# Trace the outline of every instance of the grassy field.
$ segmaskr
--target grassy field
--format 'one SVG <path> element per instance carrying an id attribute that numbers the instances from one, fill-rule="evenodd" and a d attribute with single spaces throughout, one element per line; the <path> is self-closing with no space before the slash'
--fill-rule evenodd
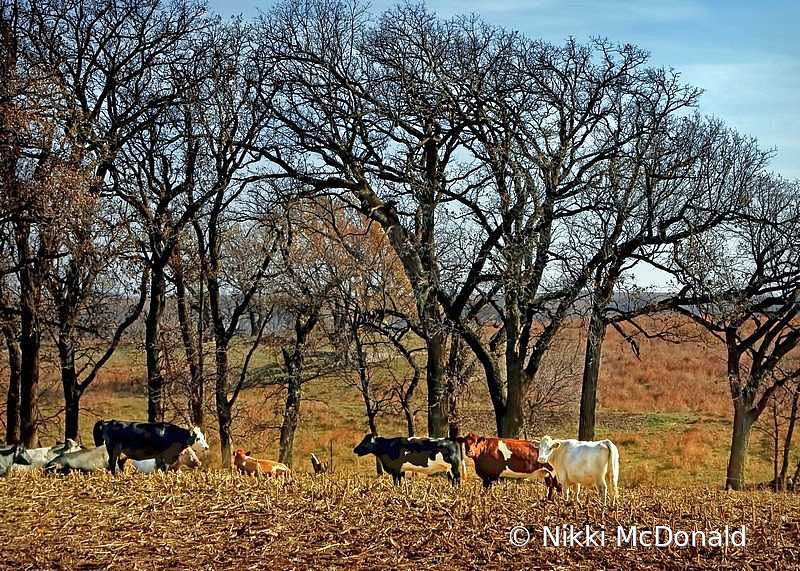
<path id="1" fill-rule="evenodd" d="M 724 359 L 717 347 L 697 341 L 672 344 L 656 340 L 641 340 L 641 358 L 637 358 L 619 335 L 612 331 L 604 347 L 598 396 L 597 438 L 611 438 L 619 446 L 621 458 L 620 482 L 626 487 L 643 485 L 722 486 L 730 447 L 731 404 L 724 376 Z M 327 457 L 332 445 L 334 467 L 357 474 L 373 473 L 374 461 L 352 455 L 352 449 L 367 430 L 364 405 L 359 393 L 339 377 L 328 376 L 305 384 L 302 416 L 295 443 L 295 470 L 311 471 L 309 453 Z M 144 419 L 146 414 L 146 389 L 144 357 L 140 346 L 128 345 L 119 350 L 84 396 L 81 423 L 83 443 L 91 444 L 91 428 L 98 418 Z M 277 457 L 277 433 L 282 419 L 283 395 L 274 385 L 244 390 L 235 409 L 234 443 L 265 457 Z M 494 419 L 485 385 L 478 378 L 470 384 L 462 402 L 462 430 L 494 435 Z M 536 439 L 546 432 L 556 437 L 574 437 L 577 431 L 577 412 L 579 396 L 579 378 L 570 391 L 571 405 L 556 414 L 537 418 L 536 430 L 526 436 Z M 750 482 L 766 482 L 772 478 L 771 444 L 765 433 L 754 429 L 746 473 Z M 43 386 L 48 387 L 43 402 L 46 413 L 54 417 L 42 427 L 41 445 L 47 445 L 62 435 L 61 417 L 56 414 L 61 402 L 61 389 L 53 370 L 45 370 Z M 268 379 L 281 371 L 276 351 L 258 352 L 251 368 L 251 379 Z M 206 435 L 213 448 L 205 462 L 213 467 L 221 466 L 214 427 L 213 394 L 208 394 Z M 403 434 L 405 424 L 399 415 L 383 414 L 377 418 L 382 435 Z M 186 423 L 186 399 L 177 387 L 168 396 L 173 421 Z M 425 434 L 425 387 L 422 381 L 415 398 L 419 412 L 415 420 L 418 434 Z M 793 473 L 797 457 L 793 456 L 791 467 Z"/>

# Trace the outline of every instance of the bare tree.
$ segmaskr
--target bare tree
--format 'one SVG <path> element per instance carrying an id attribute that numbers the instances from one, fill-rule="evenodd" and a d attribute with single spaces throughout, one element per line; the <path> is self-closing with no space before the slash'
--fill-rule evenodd
<path id="1" fill-rule="evenodd" d="M 108 200 L 89 194 L 81 196 L 80 189 L 73 198 L 83 198 L 83 204 L 73 204 L 70 209 L 71 215 L 53 226 L 59 226 L 60 244 L 45 283 L 52 299 L 55 343 L 58 353 L 65 404 L 65 438 L 78 439 L 80 399 L 97 377 L 98 373 L 115 352 L 126 330 L 137 321 L 144 307 L 147 293 L 147 271 L 138 263 L 139 257 L 131 250 L 133 242 L 128 235 L 128 221 L 103 208 L 99 203 L 108 205 Z M 141 277 L 137 295 L 128 296 L 127 291 L 136 289 L 137 272 Z"/>
<path id="2" fill-rule="evenodd" d="M 15 305 L 9 277 L 14 271 L 13 267 L 11 234 L 8 220 L 16 213 L 11 200 L 17 192 L 17 168 L 22 152 L 20 137 L 25 118 L 24 114 L 14 102 L 20 93 L 25 91 L 25 82 L 18 76 L 17 67 L 19 35 L 17 27 L 18 9 L 16 5 L 3 3 L 0 7 L 0 195 L 3 199 L 0 203 L 0 223 L 2 227 L 0 239 L 0 328 L 8 354 L 9 382 L 6 401 L 5 442 L 16 443 L 20 441 L 21 349 L 19 345 L 19 330 L 18 317 L 10 311 Z"/>
<path id="3" fill-rule="evenodd" d="M 616 300 L 624 275 L 638 263 L 656 266 L 671 246 L 692 236 L 698 236 L 733 218 L 748 201 L 750 186 L 763 171 L 770 154 L 759 150 L 754 141 L 729 130 L 718 120 L 708 120 L 697 116 L 676 118 L 676 103 L 682 100 L 671 93 L 669 81 L 662 81 L 665 102 L 664 109 L 654 106 L 653 113 L 647 120 L 657 127 L 636 141 L 625 154 L 611 162 L 609 169 L 601 176 L 596 203 L 601 222 L 596 233 L 587 225 L 583 241 L 603 243 L 604 260 L 595 267 L 589 306 L 590 317 L 586 344 L 578 438 L 585 440 L 594 440 L 596 395 L 602 346 L 609 321 L 619 320 L 648 302 L 643 292 Z M 632 298 L 634 306 L 624 306 Z"/>
<path id="4" fill-rule="evenodd" d="M 177 214 L 175 200 L 191 181 L 177 179 L 192 159 L 191 149 L 182 148 L 174 136 L 179 119 L 175 107 L 186 90 L 187 74 L 181 72 L 194 55 L 187 40 L 205 25 L 202 7 L 188 2 L 178 2 L 167 5 L 157 0 L 141 2 L 94 1 L 77 3 L 60 0 L 27 3 L 27 34 L 31 49 L 30 65 L 47 70 L 58 87 L 59 106 L 68 130 L 85 156 L 94 156 L 96 191 L 114 192 L 138 216 L 146 237 L 141 246 L 151 267 L 150 302 L 146 321 L 149 391 L 148 417 L 153 421 L 162 417 L 161 398 L 162 385 L 158 331 L 165 291 L 164 272 L 180 229 L 194 216 L 198 207 L 190 205 Z"/>
<path id="5" fill-rule="evenodd" d="M 204 426 L 205 414 L 204 410 L 205 392 L 203 339 L 205 331 L 203 309 L 204 300 L 202 274 L 200 264 L 192 264 L 192 260 L 197 260 L 196 249 L 189 250 L 186 246 L 179 243 L 169 264 L 171 279 L 175 287 L 175 296 L 182 347 L 189 375 L 186 388 L 188 393 L 190 422 L 196 426 Z M 197 324 L 195 328 L 192 310 L 192 298 L 197 302 Z M 198 291 L 192 296 L 192 286 L 196 283 Z M 204 252 L 200 252 L 199 260 L 205 259 Z M 198 226 L 199 221 L 195 221 L 193 225 Z"/>
<path id="6" fill-rule="evenodd" d="M 347 280 L 351 273 L 351 265 L 343 262 L 345 258 L 341 248 L 325 239 L 325 231 L 321 228 L 323 216 L 319 212 L 325 208 L 323 200 L 292 201 L 286 212 L 286 239 L 283 247 L 281 272 L 270 282 L 269 287 L 278 311 L 285 316 L 287 327 L 278 337 L 284 368 L 283 385 L 287 388 L 280 434 L 279 460 L 290 465 L 293 459 L 294 436 L 300 421 L 303 385 L 327 372 L 331 372 L 334 359 L 317 358 L 310 362 L 309 356 L 319 337 L 314 333 L 330 315 L 331 301 L 343 280 Z"/>
<path id="7" fill-rule="evenodd" d="M 339 352 L 343 375 L 360 393 L 364 402 L 368 428 L 373 436 L 379 436 L 378 416 L 398 409 L 405 417 L 408 437 L 416 434 L 412 400 L 422 376 L 422 368 L 416 358 L 421 348 L 415 347 L 422 329 L 416 317 L 413 293 L 401 265 L 381 228 L 364 217 L 345 209 L 340 200 L 325 201 L 330 207 L 323 212 L 327 215 L 322 228 L 328 228 L 326 239 L 338 245 L 342 251 L 341 261 L 337 265 L 340 276 L 335 293 L 330 300 L 332 319 L 328 334 Z M 378 473 L 382 473 L 381 464 L 377 462 Z M 399 359 L 404 363 L 401 367 L 396 366 Z"/>
<path id="8" fill-rule="evenodd" d="M 284 209 L 277 197 L 276 186 L 265 183 L 257 188 L 253 185 L 260 177 L 256 171 L 259 155 L 253 150 L 269 118 L 270 109 L 260 105 L 256 98 L 261 86 L 247 64 L 251 48 L 245 40 L 250 31 L 240 21 L 216 23 L 202 39 L 208 50 L 195 60 L 190 76 L 203 78 L 192 92 L 187 112 L 187 132 L 197 145 L 198 159 L 194 165 L 197 188 L 190 191 L 191 200 L 202 205 L 203 218 L 194 221 L 195 239 L 202 278 L 207 290 L 209 315 L 214 341 L 214 372 L 215 400 L 223 462 L 227 467 L 232 456 L 231 441 L 232 409 L 245 380 L 250 358 L 258 345 L 268 320 L 264 318 L 254 333 L 249 352 L 240 371 L 238 383 L 231 384 L 229 354 L 231 342 L 273 269 L 285 240 Z"/>
<path id="9" fill-rule="evenodd" d="M 674 252 L 675 276 L 693 295 L 676 307 L 678 311 L 706 329 L 727 349 L 727 376 L 734 412 L 731 446 L 726 478 L 726 487 L 741 491 L 745 483 L 745 464 L 751 429 L 768 405 L 773 394 L 787 382 L 800 376 L 796 361 L 790 359 L 800 343 L 800 330 L 797 325 L 800 296 L 800 213 L 797 202 L 798 185 L 771 176 L 763 175 L 749 185 L 750 201 L 738 219 L 701 239 L 693 238 L 679 245 Z"/>
<path id="10" fill-rule="evenodd" d="M 356 2 L 312 1 L 282 4 L 263 17 L 258 32 L 260 44 L 255 66 L 263 70 L 265 85 L 274 86 L 278 93 L 268 100 L 276 116 L 275 127 L 263 144 L 262 154 L 284 172 L 314 191 L 343 190 L 353 208 L 382 225 L 406 272 L 416 296 L 417 309 L 427 348 L 428 433 L 445 437 L 448 431 L 447 402 L 443 377 L 446 328 L 438 302 L 440 245 L 437 239 L 437 220 L 443 213 L 444 185 L 460 175 L 456 158 L 463 126 L 428 85 L 437 80 L 435 68 L 446 66 L 449 53 L 454 53 L 445 29 L 422 8 L 400 9 L 381 21 L 385 28 L 368 29 L 364 8 Z"/>

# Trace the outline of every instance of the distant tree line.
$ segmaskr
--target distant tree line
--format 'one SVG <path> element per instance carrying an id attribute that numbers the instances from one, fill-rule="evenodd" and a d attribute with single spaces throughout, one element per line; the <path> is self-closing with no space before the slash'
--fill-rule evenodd
<path id="1" fill-rule="evenodd" d="M 187 420 L 206 426 L 205 403 L 213 400 L 224 462 L 230 462 L 233 414 L 255 350 L 273 335 L 267 324 L 277 310 L 290 324 L 280 339 L 285 407 L 280 433 L 280 460 L 290 464 L 305 382 L 317 375 L 307 349 L 313 336 L 325 336 L 337 356 L 337 368 L 362 394 L 371 432 L 378 412 L 396 406 L 414 432 L 412 401 L 419 382 L 427 384 L 427 433 L 439 437 L 460 431 L 455 385 L 466 376 L 480 375 L 491 398 L 498 436 L 519 437 L 525 425 L 526 402 L 562 329 L 580 315 L 587 323 L 578 437 L 593 440 L 602 345 L 610 326 L 627 337 L 634 351 L 637 335 L 662 335 L 641 317 L 678 312 L 705 328 L 725 347 L 734 421 L 726 486 L 741 489 L 750 430 L 778 391 L 798 386 L 797 326 L 800 226 L 797 183 L 768 172 L 770 153 L 718 120 L 698 113 L 701 90 L 681 83 L 677 71 L 649 67 L 647 51 L 603 39 L 554 45 L 488 24 L 476 16 L 442 19 L 421 5 L 403 4 L 375 17 L 360 0 L 284 1 L 253 19 L 222 20 L 194 1 L 2 0 L 0 15 L 0 319 L 8 366 L 6 441 L 35 445 L 42 344 L 56 348 L 64 393 L 65 437 L 77 436 L 80 399 L 135 322 L 144 319 L 149 421 L 165 419 L 163 321 L 168 302 L 175 305 L 187 374 Z M 645 267 L 670 275 L 670 292 L 648 296 L 635 277 Z M 372 373 L 392 359 L 405 361 L 409 376 L 377 387 Z M 231 365 L 231 346 L 246 321 L 250 328 L 243 364 Z"/>

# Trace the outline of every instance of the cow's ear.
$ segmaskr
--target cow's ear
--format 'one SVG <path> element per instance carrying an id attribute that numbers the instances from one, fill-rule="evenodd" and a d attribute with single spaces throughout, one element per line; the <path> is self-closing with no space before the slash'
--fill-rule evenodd
<path id="1" fill-rule="evenodd" d="M 247 456 L 250 456 L 252 453 L 252 451 L 249 451 L 245 452 L 246 457 Z"/>
<path id="2" fill-rule="evenodd" d="M 483 436 L 478 436 L 477 440 L 476 438 L 476 443 L 479 443 L 485 441 L 485 437 Z"/>
<path id="3" fill-rule="evenodd" d="M 554 442 L 551 446 L 551 449 L 556 449 L 560 447 L 562 443 L 557 441 L 558 442 Z"/>

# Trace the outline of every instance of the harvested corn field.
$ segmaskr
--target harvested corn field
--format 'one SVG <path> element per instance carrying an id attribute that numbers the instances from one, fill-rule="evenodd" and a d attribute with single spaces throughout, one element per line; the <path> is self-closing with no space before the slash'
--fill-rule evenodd
<path id="1" fill-rule="evenodd" d="M 617 509 L 601 509 L 593 492 L 588 507 L 543 500 L 545 487 L 538 483 L 504 481 L 486 492 L 474 476 L 459 488 L 452 488 L 444 478 L 412 477 L 395 488 L 390 479 L 334 473 L 315 477 L 301 473 L 289 479 L 255 479 L 220 470 L 162 474 L 78 475 L 47 477 L 40 474 L 14 474 L 0 481 L 3 535 L 0 560 L 1 569 L 322 569 L 326 568 L 373 569 L 780 569 L 800 568 L 800 495 L 763 492 L 732 493 L 702 488 L 666 489 L 646 488 L 622 489 Z M 667 541 L 667 529 L 680 543 L 695 531 L 705 532 L 707 546 L 631 546 L 631 540 L 652 543 L 656 526 L 661 526 L 660 542 Z M 745 526 L 745 547 L 733 546 L 738 538 L 728 536 L 728 547 L 711 547 L 713 531 L 723 532 L 727 524 L 730 533 Z M 598 543 L 602 535 L 596 533 L 587 548 L 586 525 L 591 533 L 605 531 L 605 546 Z M 551 544 L 555 533 L 565 545 L 544 547 L 545 535 Z M 525 526 L 514 535 L 521 547 L 511 544 L 513 527 Z M 618 528 L 623 531 L 623 544 L 618 544 Z"/>

